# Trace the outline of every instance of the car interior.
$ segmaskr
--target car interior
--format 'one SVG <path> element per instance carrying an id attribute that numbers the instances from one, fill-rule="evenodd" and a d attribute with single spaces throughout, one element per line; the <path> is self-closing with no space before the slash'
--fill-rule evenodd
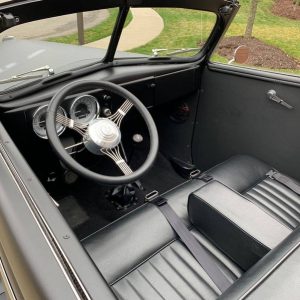
<path id="1" fill-rule="evenodd" d="M 18 90 L 2 94 L 0 103 L 1 135 L 1 156 L 22 185 L 21 190 L 37 201 L 35 208 L 39 211 L 62 247 L 62 251 L 74 267 L 68 274 L 84 299 L 280 299 L 284 295 L 289 299 L 299 298 L 300 220 L 300 142 L 298 131 L 300 116 L 299 103 L 300 81 L 297 77 L 209 62 L 210 47 L 204 47 L 206 53 L 196 59 L 133 61 L 122 59 L 115 64 L 110 63 L 75 78 L 48 79 L 50 84 L 20 94 Z M 208 265 L 218 268 L 214 275 L 201 264 L 179 234 L 167 213 L 171 211 L 176 220 L 187 229 L 207 256 Z M 214 11 L 230 2 L 232 11 L 224 16 L 218 11 L 219 25 L 223 32 L 235 14 L 235 2 L 218 0 L 210 7 L 207 0 L 198 8 L 194 1 L 188 1 L 194 8 Z M 268 99 L 267 92 L 274 89 L 294 108 L 290 109 Z M 22 41 L 12 39 L 3 42 L 10 55 L 17 55 L 21 48 Z M 215 32 L 211 37 L 211 45 L 215 45 L 221 32 Z M 215 279 L 221 277 L 226 281 L 226 289 Z M 166 202 L 170 211 L 163 211 Z M 183 1 L 175 1 L 179 8 Z M 128 1 L 138 6 L 139 1 Z"/>

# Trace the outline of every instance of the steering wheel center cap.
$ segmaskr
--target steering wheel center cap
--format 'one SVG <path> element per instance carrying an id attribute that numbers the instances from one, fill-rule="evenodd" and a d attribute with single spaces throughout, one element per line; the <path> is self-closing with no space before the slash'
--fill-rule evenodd
<path id="1" fill-rule="evenodd" d="M 100 129 L 102 135 L 107 137 L 115 135 L 114 134 L 114 129 L 115 129 L 112 125 L 108 123 L 109 124 L 104 124 Z"/>
<path id="2" fill-rule="evenodd" d="M 121 133 L 119 127 L 112 121 L 108 119 L 97 119 L 93 121 L 89 124 L 88 131 L 88 140 L 93 143 L 100 148 L 113 148 L 117 146 L 120 142 L 121 140 Z"/>

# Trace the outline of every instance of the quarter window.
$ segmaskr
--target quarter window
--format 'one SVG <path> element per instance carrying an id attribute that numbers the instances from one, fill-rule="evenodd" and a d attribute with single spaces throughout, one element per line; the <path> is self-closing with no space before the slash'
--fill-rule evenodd
<path id="1" fill-rule="evenodd" d="M 213 62 L 242 65 L 253 68 L 296 75 L 300 75 L 300 2 L 296 0 L 242 0 L 240 9 L 223 40 L 220 42 L 211 59 Z M 237 51 L 238 55 L 236 60 L 235 52 L 239 47 L 242 48 Z M 248 48 L 248 57 L 244 60 L 246 53 Z M 242 55 L 242 60 L 239 59 Z"/>

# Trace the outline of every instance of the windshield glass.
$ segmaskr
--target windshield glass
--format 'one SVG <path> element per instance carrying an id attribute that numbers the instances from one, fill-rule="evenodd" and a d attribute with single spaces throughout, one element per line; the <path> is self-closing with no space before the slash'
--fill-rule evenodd
<path id="1" fill-rule="evenodd" d="M 0 33 L 0 92 L 4 90 L 25 84 L 29 84 L 37 80 L 89 64 L 100 61 L 105 55 L 116 20 L 119 8 L 113 8 L 74 14 L 40 20 L 19 25 Z M 53 70 L 53 75 L 44 70 L 32 73 L 31 70 L 42 69 L 47 66 Z"/>
<path id="2" fill-rule="evenodd" d="M 138 55 L 144 55 L 152 57 L 178 57 L 182 58 L 195 56 L 200 52 L 212 32 L 216 22 L 216 16 L 214 13 L 197 10 L 181 8 L 167 8 L 169 7 L 159 8 L 154 7 L 150 8 L 131 8 L 131 15 L 127 17 L 132 20 L 127 27 L 124 28 L 118 46 L 119 53 L 115 57 L 120 57 L 121 50 Z"/>
<path id="3" fill-rule="evenodd" d="M 120 8 L 116 7 L 49 18 L 22 24 L 10 28 L 0 33 L 0 93 L 30 85 L 48 77 L 75 69 L 101 61 L 105 57 L 112 33 L 116 23 Z M 216 16 L 212 13 L 189 9 L 169 8 L 131 8 L 127 15 L 115 58 L 150 58 L 171 57 L 184 58 L 196 56 L 201 50 L 212 32 L 216 22 Z M 6 1 L 0 0 L 0 5 Z"/>

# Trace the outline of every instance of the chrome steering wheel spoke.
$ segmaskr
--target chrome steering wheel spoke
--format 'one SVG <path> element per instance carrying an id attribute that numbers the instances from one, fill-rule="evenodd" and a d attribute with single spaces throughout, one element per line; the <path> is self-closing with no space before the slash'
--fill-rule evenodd
<path id="1" fill-rule="evenodd" d="M 86 149 L 84 145 L 85 145 L 85 141 L 83 139 L 82 141 L 68 146 L 66 148 L 65 146 L 65 150 L 69 153 L 67 154 L 71 155 L 82 152 L 83 151 Z M 78 150 L 77 150 L 79 146 L 83 146 Z"/>
<path id="2" fill-rule="evenodd" d="M 133 173 L 132 169 L 129 166 L 123 158 L 120 152 L 120 148 L 118 144 L 117 146 L 111 149 L 109 148 L 105 149 L 103 148 L 99 151 L 102 151 L 100 152 L 112 159 L 115 163 L 120 169 L 123 173 L 125 175 L 129 175 Z"/>
<path id="3" fill-rule="evenodd" d="M 57 113 L 56 118 L 56 122 L 60 123 L 61 124 L 68 128 L 73 130 L 80 134 L 83 137 L 85 137 L 87 132 L 88 126 L 88 124 L 84 124 L 73 120 L 61 114 Z"/>
<path id="4" fill-rule="evenodd" d="M 128 100 L 126 100 L 114 114 L 107 118 L 109 119 L 115 123 L 116 123 L 119 128 L 123 119 L 133 106 L 133 104 Z"/>

